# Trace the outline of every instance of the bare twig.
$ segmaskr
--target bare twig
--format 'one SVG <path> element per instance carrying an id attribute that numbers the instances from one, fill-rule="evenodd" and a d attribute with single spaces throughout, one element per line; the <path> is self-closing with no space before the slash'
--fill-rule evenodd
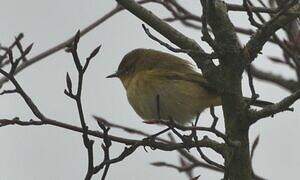
<path id="1" fill-rule="evenodd" d="M 210 35 L 208 30 L 207 23 L 207 3 L 209 3 L 205 0 L 200 0 L 200 1 L 202 5 L 202 33 L 203 35 L 201 39 L 206 42 L 217 52 L 218 52 L 218 50 L 216 44 Z"/>
<path id="2" fill-rule="evenodd" d="M 1 54 L 0 63 L 0 68 L 4 66 L 10 62 L 8 61 L 4 62 L 2 61 L 6 58 L 13 48 L 19 44 L 21 40 L 24 36 L 23 32 L 22 34 L 21 32 L 16 38 L 15 36 L 15 40 L 7 49 L 6 47 L 7 51 L 6 49 L 5 52 L 2 56 Z M 0 44 L 0 49 L 3 49 L 4 47 L 3 48 Z M 23 52 L 20 53 L 23 54 Z"/>
<path id="3" fill-rule="evenodd" d="M 19 93 L 17 94 L 20 94 L 26 103 L 33 113 L 38 119 L 42 120 L 42 121 L 46 119 L 44 115 L 43 114 L 33 102 L 30 97 L 26 94 L 20 85 L 16 80 L 15 77 L 10 74 L 6 72 L 2 69 L 0 69 L 0 73 L 10 80 L 15 87 L 16 90 L 15 91 Z"/>
<path id="4" fill-rule="evenodd" d="M 252 7 L 249 6 L 248 1 L 250 0 L 243 0 L 243 5 L 246 10 L 248 17 L 249 22 L 250 20 L 251 25 L 256 26 L 254 27 L 260 28 L 263 26 L 257 22 L 256 21 L 253 16 Z"/>
<path id="5" fill-rule="evenodd" d="M 116 158 L 104 161 L 94 168 L 94 173 L 100 172 L 98 171 L 100 170 L 105 166 L 116 163 L 121 161 L 133 153 L 137 148 L 138 146 L 139 148 L 139 144 L 137 144 L 139 143 L 135 144 L 129 147 L 125 147 L 122 153 L 117 157 Z"/>
<path id="6" fill-rule="evenodd" d="M 276 31 L 284 26 L 290 22 L 291 22 L 300 16 L 300 15 L 295 14 L 291 14 L 287 15 L 280 14 L 279 16 L 275 16 L 278 18 L 273 18 L 262 26 L 259 32 L 258 30 L 247 43 L 245 48 L 246 48 L 249 54 L 249 57 L 250 61 L 254 60 L 259 52 L 261 51 L 263 46 Z M 287 12 L 299 12 L 300 10 L 300 4 L 298 3 L 287 10 Z"/>
<path id="7" fill-rule="evenodd" d="M 195 167 L 199 167 L 195 164 L 191 164 L 186 166 L 177 166 L 169 163 L 163 162 L 154 162 L 150 164 L 157 167 L 166 167 L 173 168 L 179 171 L 180 172 L 186 172 L 191 170 L 195 168 Z"/>
<path id="8" fill-rule="evenodd" d="M 125 132 L 139 135 L 144 136 L 149 136 L 151 135 L 140 130 L 125 126 L 119 125 L 120 124 L 115 124 L 104 119 L 98 116 L 93 116 L 94 120 L 95 118 L 98 123 L 101 123 L 108 127 L 120 129 L 124 130 Z"/>
<path id="9" fill-rule="evenodd" d="M 13 125 L 28 126 L 34 125 L 36 126 L 43 125 L 43 122 L 41 121 L 36 121 L 32 120 L 26 121 L 21 121 L 17 116 L 16 118 L 10 119 L 0 119 L 0 127 L 6 126 L 9 125 Z"/>
<path id="10" fill-rule="evenodd" d="M 277 11 L 279 10 L 270 8 L 264 7 L 253 7 L 255 6 L 248 7 L 248 8 L 244 6 L 244 3 L 243 5 L 239 5 L 227 3 L 227 7 L 229 11 L 246 11 L 247 13 L 249 7 L 251 9 L 251 12 L 255 12 L 264 13 L 273 14 L 279 12 Z"/>
<path id="11" fill-rule="evenodd" d="M 217 57 L 218 56 L 214 53 L 209 54 L 207 53 L 202 52 L 193 50 L 183 49 L 173 47 L 167 43 L 165 42 L 164 42 L 150 33 L 150 31 L 143 23 L 142 26 L 145 32 L 148 36 L 149 37 L 153 40 L 157 42 L 161 45 L 165 47 L 171 51 L 173 52 L 180 53 L 188 53 L 186 54 L 192 53 L 196 53 L 202 56 L 206 56 L 204 57 L 211 59 L 216 59 Z"/>
<path id="12" fill-rule="evenodd" d="M 215 162 L 210 159 L 205 155 L 200 147 L 196 147 L 196 148 L 200 155 L 203 160 L 209 164 L 214 166 L 216 167 L 224 170 L 225 168 L 224 166 L 219 164 Z M 214 119 L 214 120 L 211 127 L 213 129 L 215 129 L 218 119 L 215 115 L 214 113 L 214 109 L 212 107 L 211 109 L 211 113 Z M 198 141 L 198 138 L 197 133 L 194 129 L 191 134 L 191 135 L 195 141 Z M 220 154 L 224 157 L 225 157 L 225 154 Z M 209 138 L 206 136 L 204 136 L 204 138 Z"/>
<path id="13" fill-rule="evenodd" d="M 16 69 L 15 74 L 19 73 L 20 72 L 33 64 L 40 61 L 53 54 L 63 49 L 72 42 L 74 37 L 72 37 L 58 44 L 51 48 L 46 50 L 39 54 L 29 59 L 25 62 L 24 62 Z M 123 8 L 119 6 L 116 6 L 116 7 L 106 14 L 85 28 L 82 29 L 80 35 L 81 37 L 85 35 L 92 30 L 104 22 L 108 19 L 116 14 L 122 10 L 123 10 Z M 5 77 L 4 77 L 0 79 L 0 88 L 2 87 L 5 82 L 9 81 L 10 80 Z M 137 3 L 141 3 L 141 4 L 149 2 L 148 0 L 143 0 Z M 20 37 L 23 37 L 23 34 L 21 34 L 22 36 Z"/>
<path id="14" fill-rule="evenodd" d="M 72 82 L 70 77 L 67 73 L 66 79 L 67 85 L 67 89 L 65 90 L 65 94 L 76 101 L 78 111 L 82 129 L 83 129 L 83 134 L 82 136 L 84 144 L 87 150 L 88 156 L 88 168 L 87 173 L 85 178 L 86 180 L 90 180 L 92 177 L 94 173 L 94 162 L 93 147 L 94 141 L 89 139 L 88 134 L 88 127 L 86 124 L 81 100 L 82 98 L 82 90 L 84 74 L 88 66 L 91 59 L 96 56 L 97 52 L 98 53 L 101 46 L 97 47 L 90 55 L 86 60 L 85 64 L 83 67 L 82 65 L 79 58 L 77 51 L 77 49 L 80 37 L 80 31 L 78 31 L 74 37 L 74 41 L 70 44 L 68 46 L 67 52 L 69 52 L 72 54 L 74 62 L 75 65 L 78 73 L 78 79 L 77 90 L 76 94 L 73 94 L 72 89 Z M 110 147 L 106 143 L 104 144 L 108 147 L 104 148 L 103 149 L 105 153 L 105 160 L 109 159 L 108 149 L 105 149 Z M 108 129 L 107 131 L 107 129 L 103 128 L 104 134 L 103 132 L 103 136 L 104 142 L 107 138 Z M 103 178 L 105 178 L 105 176 L 108 170 L 109 165 L 108 164 L 103 174 Z"/>
<path id="15" fill-rule="evenodd" d="M 251 157 L 251 161 L 253 159 L 254 155 L 254 153 L 258 145 L 259 141 L 259 134 L 255 139 L 253 143 L 252 142 L 251 154 L 250 152 Z"/>
<path id="16" fill-rule="evenodd" d="M 117 143 L 129 145 L 133 145 L 138 144 L 139 147 L 149 146 L 150 147 L 164 151 L 172 151 L 185 148 L 184 144 L 182 143 L 167 143 L 159 142 L 147 141 L 125 138 L 111 135 L 107 135 L 112 141 Z M 29 120 L 29 123 L 25 122 L 28 126 L 45 125 L 49 125 L 77 132 L 83 133 L 83 128 L 79 127 L 65 123 L 60 122 L 52 119 L 45 118 L 41 123 L 31 122 Z M 197 147 L 195 146 L 206 147 L 212 147 L 216 149 L 222 149 L 224 144 L 216 143 L 216 141 L 212 141 L 205 139 L 207 140 L 200 140 L 197 142 L 193 142 L 190 147 Z M 100 132 L 98 131 L 88 130 L 88 135 L 98 138 L 99 138 L 103 139 L 104 135 Z M 23 121 L 21 122 L 16 122 L 16 121 L 11 123 L 5 121 L 7 125 L 14 125 L 14 124 L 18 125 L 23 126 Z"/>
<path id="17" fill-rule="evenodd" d="M 216 129 L 217 121 L 218 123 L 218 118 L 215 114 L 214 108 L 212 105 L 210 108 L 210 113 L 213 118 L 213 122 L 211 126 L 212 129 Z"/>
<path id="18" fill-rule="evenodd" d="M 281 7 L 279 12 L 274 15 L 274 16 L 270 21 L 270 23 L 277 20 L 279 18 L 287 13 L 290 8 L 291 8 L 298 3 L 299 5 L 299 0 L 288 0 L 287 3 L 286 3 Z M 300 13 L 299 15 L 298 13 L 298 18 L 300 15 Z M 297 12 L 299 13 L 299 11 Z"/>
<path id="19" fill-rule="evenodd" d="M 110 151 L 109 151 L 112 144 L 112 142 L 110 138 L 109 140 L 108 133 L 110 129 L 110 128 L 105 126 L 104 124 L 99 121 L 97 121 L 99 126 L 102 130 L 104 135 L 103 140 L 104 144 L 101 145 L 102 148 L 104 152 L 104 155 L 103 162 L 109 161 L 110 159 Z M 106 164 L 105 168 L 103 172 L 101 180 L 104 180 L 108 172 L 108 170 L 110 166 L 110 164 Z M 96 173 L 94 168 L 94 174 Z"/>
<path id="20" fill-rule="evenodd" d="M 205 160 L 206 163 L 207 161 L 207 163 L 217 167 L 221 169 L 225 169 L 225 167 L 223 165 L 219 164 L 218 163 L 213 161 L 204 154 L 200 147 L 196 147 L 196 148 L 200 155 L 203 160 Z M 197 139 L 196 137 L 195 142 Z"/>
<path id="21" fill-rule="evenodd" d="M 279 75 L 271 73 L 272 72 L 265 72 L 259 69 L 252 65 L 251 66 L 251 71 L 253 76 L 259 79 L 267 81 L 275 84 L 278 85 L 283 88 L 286 89 L 291 92 L 294 92 L 299 89 L 299 85 L 298 82 L 292 79 L 287 79 Z"/>
<path id="22" fill-rule="evenodd" d="M 11 90 L 3 90 L 0 94 L 0 95 L 9 94 L 17 93 L 19 92 L 15 89 Z"/>
<path id="23" fill-rule="evenodd" d="M 155 15 L 132 0 L 116 0 L 116 1 L 129 11 L 149 25 L 158 32 L 177 46 L 182 49 L 188 49 L 196 52 L 198 53 L 190 53 L 187 55 L 191 56 L 197 65 L 199 67 L 202 69 L 204 74 L 208 72 L 206 71 L 216 70 L 216 68 L 212 61 L 204 56 L 200 55 L 198 52 L 202 53 L 203 52 L 204 54 L 204 51 L 194 40 L 189 38 L 165 22 L 163 21 Z"/>
<path id="24" fill-rule="evenodd" d="M 283 111 L 291 111 L 294 109 L 289 107 L 300 98 L 300 90 L 298 90 L 289 96 L 283 99 L 279 102 L 272 105 L 267 106 L 260 110 L 251 112 L 250 117 L 252 120 L 251 125 L 260 119 L 270 116 L 274 116 L 273 115 Z"/>
<path id="25" fill-rule="evenodd" d="M 248 83 L 250 88 L 251 94 L 251 100 L 248 104 L 248 106 L 249 108 L 252 103 L 253 105 L 253 101 L 254 102 L 259 98 L 259 94 L 257 94 L 254 87 L 253 80 L 252 72 L 250 66 L 250 65 L 248 62 L 246 65 L 246 70 L 248 77 Z"/>
<path id="26" fill-rule="evenodd" d="M 173 122 L 165 121 L 160 121 L 160 123 L 169 126 L 174 127 L 182 131 L 203 131 L 210 132 L 223 139 L 228 145 L 233 146 L 239 146 L 239 142 L 231 141 L 226 135 L 219 131 L 210 127 L 206 127 L 190 126 L 185 126 L 177 124 Z"/>

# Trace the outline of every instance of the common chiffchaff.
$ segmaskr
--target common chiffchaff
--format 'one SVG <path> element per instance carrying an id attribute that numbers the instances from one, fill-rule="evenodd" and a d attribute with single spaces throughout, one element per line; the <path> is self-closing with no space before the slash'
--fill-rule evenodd
<path id="1" fill-rule="evenodd" d="M 109 78 L 118 77 L 121 81 L 127 93 L 127 97 L 129 102 L 137 114 L 147 122 L 152 122 L 156 120 L 172 120 L 180 124 L 185 124 L 189 122 L 205 109 L 211 106 L 216 106 L 221 105 L 221 99 L 213 89 L 209 87 L 208 83 L 200 73 L 195 71 L 191 63 L 185 60 L 170 54 L 150 49 L 135 49 L 124 56 L 118 68 L 117 72 L 106 77 Z M 253 104 L 262 107 L 273 103 L 257 100 Z M 245 98 L 245 100 L 250 100 L 250 98 Z"/>
<path id="2" fill-rule="evenodd" d="M 208 91 L 203 85 L 206 81 L 202 75 L 194 70 L 192 64 L 185 60 L 170 54 L 150 49 L 135 49 L 124 56 L 118 68 L 117 72 L 107 77 L 107 78 L 118 77 L 121 81 L 127 93 L 127 97 L 130 104 L 138 115 L 147 122 L 160 119 L 165 120 L 170 120 L 170 118 L 177 123 L 184 124 L 189 122 L 205 109 L 211 106 L 216 106 L 221 104 L 220 98 L 214 93 Z"/>

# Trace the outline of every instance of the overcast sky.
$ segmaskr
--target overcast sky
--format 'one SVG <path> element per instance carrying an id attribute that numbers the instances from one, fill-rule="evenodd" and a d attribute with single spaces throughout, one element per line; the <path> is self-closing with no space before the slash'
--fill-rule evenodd
<path id="1" fill-rule="evenodd" d="M 83 103 L 88 125 L 94 129 L 99 129 L 91 116 L 98 115 L 112 122 L 137 128 L 152 133 L 158 132 L 161 128 L 154 126 L 143 124 L 128 103 L 123 87 L 117 79 L 105 79 L 105 76 L 115 71 L 123 55 L 137 47 L 152 48 L 168 52 L 167 50 L 151 40 L 146 36 L 141 27 L 142 22 L 129 13 L 124 11 L 115 16 L 81 39 L 79 50 L 81 57 L 86 57 L 97 45 L 102 44 L 102 49 L 90 66 L 86 74 L 83 95 Z M 0 180 L 52 180 L 81 179 L 85 176 L 87 165 L 87 155 L 80 134 L 49 126 L 41 127 L 6 127 L 0 128 L 0 138 L 1 142 L 0 155 Z M 24 1 L 16 0 L 1 0 L 0 15 L 1 19 L 0 42 L 4 45 L 9 45 L 17 34 L 21 32 L 25 34 L 24 42 L 28 45 L 34 41 L 31 57 L 63 41 L 73 35 L 77 30 L 85 27 L 115 7 L 115 2 L 106 0 L 91 0 L 87 1 L 73 0 L 28 0 Z M 295 103 L 295 112 L 280 113 L 273 118 L 266 118 L 252 127 L 250 132 L 251 142 L 259 134 L 261 139 L 254 158 L 254 169 L 256 173 L 268 179 L 276 180 L 287 179 L 295 179 L 299 177 L 300 159 L 299 154 L 300 150 L 299 141 L 300 132 L 299 111 L 299 103 Z M 75 103 L 64 95 L 65 81 L 66 72 L 70 72 L 71 77 L 77 77 L 70 53 L 69 55 L 62 51 L 49 57 L 18 74 L 17 79 L 38 106 L 46 116 L 70 124 L 79 125 L 79 121 Z M 112 165 L 108 174 L 108 180 L 122 179 L 135 180 L 143 179 L 147 180 L 158 179 L 186 179 L 185 175 L 171 169 L 154 167 L 148 164 L 155 161 L 163 161 L 178 164 L 178 157 L 176 152 L 150 151 L 146 153 L 142 148 L 120 163 Z M 0 118 L 8 118 L 19 117 L 25 121 L 34 117 L 21 98 L 16 95 L 0 96 Z M 287 77 L 295 77 L 287 69 L 278 67 L 271 64 L 265 59 L 267 55 L 280 55 L 280 50 L 273 45 L 263 49 L 264 55 L 260 55 L 256 62 L 257 66 L 282 74 Z M 289 94 L 275 86 L 255 81 L 256 89 L 262 99 L 276 102 Z M 207 48 L 206 44 L 200 41 L 201 34 L 197 31 L 187 29 L 175 23 L 176 28 L 190 37 L 198 41 L 203 47 Z M 222 174 L 200 169 L 194 175 L 201 174 L 201 179 L 220 179 Z M 179 0 L 198 15 L 201 9 L 198 0 Z M 249 25 L 246 17 L 236 13 L 230 13 L 232 19 L 235 24 Z M 96 162 L 102 161 L 101 143 L 98 139 L 95 146 Z M 211 119 L 208 112 L 204 112 L 200 119 L 200 125 L 208 125 Z M 167 13 L 152 5 L 146 5 L 162 17 L 166 17 Z M 111 134 L 136 138 L 140 138 L 112 129 Z M 114 144 L 113 155 L 117 155 L 124 147 Z M 244 94 L 249 96 L 246 76 L 244 82 Z M 220 160 L 218 156 L 209 151 L 208 155 L 214 159 Z M 217 128 L 224 129 L 222 118 Z M 4 88 L 8 90 L 11 86 L 8 83 Z M 247 38 L 242 36 L 241 41 L 246 42 Z M 182 54 L 176 54 L 182 57 L 189 58 Z M 221 116 L 223 112 L 218 111 L 217 115 Z M 236 0 L 231 2 L 240 3 Z"/>

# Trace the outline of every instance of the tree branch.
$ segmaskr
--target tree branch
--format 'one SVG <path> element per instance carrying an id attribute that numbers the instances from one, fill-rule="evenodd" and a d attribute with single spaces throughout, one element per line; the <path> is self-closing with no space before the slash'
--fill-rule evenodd
<path id="1" fill-rule="evenodd" d="M 142 26 L 145 32 L 148 36 L 148 37 L 157 42 L 161 45 L 165 47 L 171 51 L 173 52 L 180 53 L 198 53 L 200 55 L 204 56 L 209 59 L 216 59 L 218 54 L 214 53 L 209 54 L 204 52 L 199 52 L 187 49 L 182 49 L 173 47 L 169 44 L 165 42 L 164 42 L 158 38 L 156 37 L 152 34 L 151 33 L 149 29 L 143 24 L 142 25 Z"/>
<path id="2" fill-rule="evenodd" d="M 256 68 L 255 66 L 251 65 L 251 72 L 253 76 L 261 80 L 267 81 L 275 84 L 291 92 L 294 92 L 300 88 L 299 83 L 294 80 L 290 79 L 286 79 L 283 77 L 279 75 L 271 73 L 272 72 L 265 72 L 261 70 Z"/>
<path id="3" fill-rule="evenodd" d="M 204 51 L 194 40 L 189 38 L 159 18 L 151 12 L 141 6 L 134 1 L 132 0 L 116 0 L 117 2 L 137 17 L 142 20 L 158 32 L 163 36 L 176 45 L 180 48 L 194 51 L 204 53 Z M 191 52 L 189 54 L 193 59 L 196 62 L 197 66 L 201 68 L 204 74 L 211 70 L 216 68 L 211 60 L 207 58 L 196 53 Z"/>
<path id="4" fill-rule="evenodd" d="M 81 98 L 82 100 L 82 89 L 84 77 L 84 74 L 88 66 L 91 59 L 96 56 L 97 52 L 98 53 L 101 46 L 98 46 L 90 55 L 86 60 L 85 65 L 83 66 L 80 61 L 80 59 L 77 52 L 77 49 L 80 37 L 80 31 L 78 31 L 75 36 L 73 42 L 68 45 L 67 53 L 68 52 L 72 53 L 74 63 L 76 67 L 78 75 L 77 93 L 73 95 L 72 88 L 72 82 L 70 77 L 68 73 L 67 72 L 66 80 L 67 86 L 67 90 L 65 90 L 65 94 L 70 97 L 70 98 L 75 100 L 77 107 L 78 112 L 81 125 L 83 132 L 82 136 L 84 145 L 86 147 L 88 156 L 88 167 L 86 175 L 85 180 L 90 180 L 92 177 L 94 173 L 94 157 L 93 148 L 94 140 L 89 139 L 88 132 L 88 126 L 86 125 L 84 113 Z M 107 139 L 107 133 L 105 128 L 104 127 L 103 139 Z M 104 174 L 104 179 L 108 168 L 106 168 Z M 103 148 L 106 155 L 107 155 L 107 149 Z"/>
<path id="5" fill-rule="evenodd" d="M 300 98 L 300 90 L 298 90 L 286 98 L 285 98 L 279 102 L 273 105 L 266 106 L 266 107 L 258 111 L 252 111 L 250 114 L 250 118 L 252 119 L 251 124 L 255 123 L 256 122 L 260 119 L 271 116 L 280 112 L 290 110 L 290 111 L 294 109 L 289 108 L 290 106 Z"/>
<path id="6" fill-rule="evenodd" d="M 71 38 L 68 39 L 51 48 L 46 50 L 39 54 L 31 58 L 24 62 L 16 69 L 15 74 L 19 73 L 20 72 L 33 64 L 40 61 L 45 58 L 63 49 L 74 40 L 72 36 Z M 80 35 L 81 37 L 85 35 L 92 30 L 104 22 L 108 19 L 122 10 L 123 10 L 123 8 L 119 6 L 116 6 L 116 7 L 106 14 L 91 24 L 85 28 L 82 29 Z M 0 79 L 0 89 L 3 85 L 3 84 L 10 80 L 5 77 L 4 77 Z M 141 4 L 148 2 L 148 0 L 142 0 L 142 1 L 138 3 L 142 3 Z"/>
<path id="7" fill-rule="evenodd" d="M 270 20 L 262 26 L 260 30 L 255 33 L 247 43 L 245 47 L 245 48 L 248 52 L 249 56 L 249 60 L 252 61 L 256 58 L 258 54 L 262 49 L 264 45 L 277 30 L 283 27 L 290 22 L 291 22 L 300 16 L 300 14 L 295 13 L 294 15 L 293 12 L 299 12 L 300 10 L 300 4 L 298 3 L 292 7 L 285 12 L 291 13 L 287 15 L 280 13 L 280 12 Z"/>
<path id="8" fill-rule="evenodd" d="M 222 1 L 217 0 L 207 1 L 209 0 L 204 0 L 203 4 L 207 5 L 202 7 L 206 9 L 207 21 L 210 26 L 215 37 L 215 42 L 217 47 L 218 46 L 220 56 L 240 56 L 240 52 L 239 52 L 241 48 L 233 25 L 228 16 L 227 11 L 226 5 L 224 5 Z M 220 59 L 222 62 L 225 58 L 220 57 Z"/>

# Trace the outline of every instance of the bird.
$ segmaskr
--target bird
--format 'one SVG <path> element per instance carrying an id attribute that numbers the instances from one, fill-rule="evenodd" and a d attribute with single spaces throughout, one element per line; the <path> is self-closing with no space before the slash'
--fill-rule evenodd
<path id="1" fill-rule="evenodd" d="M 166 121 L 171 120 L 178 124 L 184 125 L 191 122 L 207 108 L 221 105 L 221 98 L 217 91 L 212 88 L 200 72 L 196 71 L 192 63 L 186 60 L 171 54 L 151 49 L 138 48 L 131 51 L 124 56 L 120 63 L 116 72 L 106 77 L 109 78 L 119 78 L 125 88 L 128 101 L 137 114 L 147 123 L 151 124 L 158 121 Z"/>

